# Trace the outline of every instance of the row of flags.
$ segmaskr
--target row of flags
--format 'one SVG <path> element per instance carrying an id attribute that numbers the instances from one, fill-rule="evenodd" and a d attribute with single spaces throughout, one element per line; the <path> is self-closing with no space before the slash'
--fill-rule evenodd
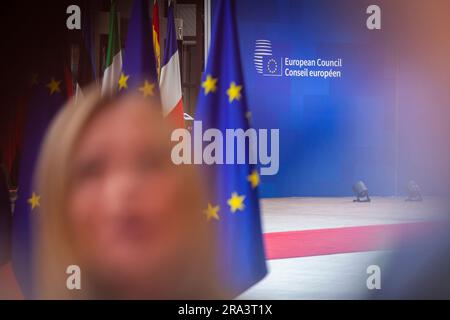
<path id="1" fill-rule="evenodd" d="M 113 0 L 109 18 L 109 34 L 106 61 L 106 66 L 102 83 L 102 93 L 110 94 L 116 91 L 138 90 L 144 97 L 156 100 L 161 103 L 163 114 L 171 119 L 176 126 L 184 128 L 184 115 L 183 108 L 179 57 L 177 43 L 175 24 L 173 2 L 168 5 L 167 35 L 162 66 L 161 62 L 159 22 L 159 10 L 157 2 L 153 3 L 152 20 L 149 16 L 148 1 L 138 0 L 134 2 L 128 30 L 127 39 L 124 50 L 126 54 L 122 55 L 119 30 L 119 22 L 117 12 L 117 2 Z"/>
<path id="2" fill-rule="evenodd" d="M 152 7 L 153 24 L 150 15 L 148 0 L 134 0 L 124 51 L 120 42 L 119 23 L 116 0 L 112 0 L 109 18 L 109 34 L 106 61 L 102 82 L 102 94 L 134 92 L 161 103 L 163 114 L 172 119 L 177 126 L 184 127 L 179 55 L 177 45 L 173 3 L 168 5 L 167 35 L 162 62 L 159 46 L 159 16 L 157 2 Z M 226 292 L 236 297 L 267 274 L 257 191 L 259 180 L 257 169 L 247 164 L 239 165 L 218 165 L 205 167 L 204 181 L 209 192 L 203 213 L 216 234 L 215 248 L 220 277 L 219 282 Z M 33 76 L 27 119 L 24 131 L 23 146 L 20 165 L 18 198 L 12 222 L 12 263 L 17 280 L 25 297 L 32 297 L 32 228 L 32 220 L 39 212 L 40 202 L 44 201 L 32 186 L 33 173 L 43 137 L 52 118 L 71 93 L 67 84 L 67 70 L 51 62 Z M 196 120 L 201 120 L 205 128 L 217 128 L 225 134 L 225 129 L 238 128 L 246 130 L 249 126 L 249 113 L 239 52 L 239 43 L 235 17 L 235 3 L 231 0 L 216 0 L 213 28 L 213 33 L 207 65 L 204 74 L 198 100 Z M 94 77 L 92 60 L 89 54 L 81 54 L 80 59 L 76 94 L 80 94 L 89 77 Z"/>

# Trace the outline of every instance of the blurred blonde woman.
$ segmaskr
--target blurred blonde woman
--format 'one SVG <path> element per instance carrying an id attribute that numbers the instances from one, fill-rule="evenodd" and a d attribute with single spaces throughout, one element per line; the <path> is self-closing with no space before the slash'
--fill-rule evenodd
<path id="1" fill-rule="evenodd" d="M 49 129 L 42 147 L 36 175 L 36 187 L 41 197 L 36 236 L 35 298 L 66 298 L 96 299 L 100 298 L 139 299 L 216 298 L 221 296 L 215 285 L 212 263 L 214 259 L 210 250 L 213 246 L 202 210 L 201 188 L 193 168 L 186 166 L 175 166 L 171 161 L 170 129 L 164 122 L 156 106 L 137 95 L 122 96 L 118 98 L 102 98 L 98 89 L 91 89 L 77 104 L 72 101 L 61 110 Z M 68 290 L 66 284 L 69 275 L 65 272 L 70 265 L 80 266 L 81 274 L 81 289 Z"/>

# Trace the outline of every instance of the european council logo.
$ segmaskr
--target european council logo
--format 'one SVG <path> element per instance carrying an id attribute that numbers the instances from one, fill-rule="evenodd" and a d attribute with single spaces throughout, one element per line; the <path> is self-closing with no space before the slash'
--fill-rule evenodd
<path id="1" fill-rule="evenodd" d="M 254 63 L 257 73 L 258 73 L 264 76 L 282 76 L 282 59 L 278 59 L 273 56 L 272 51 L 272 45 L 270 40 L 263 39 L 259 39 L 255 41 L 254 59 Z"/>

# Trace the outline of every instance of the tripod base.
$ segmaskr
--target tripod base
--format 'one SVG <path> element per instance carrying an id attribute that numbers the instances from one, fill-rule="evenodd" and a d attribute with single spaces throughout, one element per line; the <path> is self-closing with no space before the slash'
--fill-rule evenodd
<path id="1" fill-rule="evenodd" d="M 358 199 L 354 199 L 353 202 L 361 202 L 359 203 L 364 202 L 371 202 L 371 200 L 369 196 L 366 197 L 362 199 L 359 197 L 356 198 Z"/>

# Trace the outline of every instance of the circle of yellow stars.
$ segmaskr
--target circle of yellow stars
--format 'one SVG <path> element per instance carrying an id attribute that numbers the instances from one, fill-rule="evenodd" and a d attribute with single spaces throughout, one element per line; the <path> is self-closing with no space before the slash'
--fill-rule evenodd
<path id="1" fill-rule="evenodd" d="M 245 208 L 245 195 L 240 195 L 236 191 L 232 192 L 230 197 L 227 201 L 231 213 L 235 213 L 239 211 L 243 211 Z M 204 95 L 206 96 L 212 93 L 216 93 L 217 91 L 218 78 L 214 78 L 211 74 L 208 74 L 204 80 L 201 85 L 204 90 Z M 234 101 L 238 101 L 242 98 L 242 93 L 241 93 L 243 86 L 236 84 L 236 82 L 232 81 L 229 86 L 226 92 L 230 104 Z M 204 211 L 207 217 L 208 222 L 210 219 L 220 220 L 220 216 L 219 214 L 220 210 L 220 206 L 208 203 L 207 207 Z M 255 189 L 260 183 L 260 178 L 258 172 L 254 170 L 247 176 L 247 180 L 251 185 L 252 189 Z M 246 114 L 247 119 L 250 119 L 252 113 L 248 112 Z"/>
<path id="2" fill-rule="evenodd" d="M 231 82 L 230 86 L 227 91 L 227 94 L 229 98 L 229 103 L 231 103 L 235 100 L 238 100 L 238 102 L 241 98 L 241 93 L 242 87 L 241 85 L 237 85 L 235 82 Z"/>
<path id="3" fill-rule="evenodd" d="M 119 91 L 123 89 L 128 89 L 128 84 L 127 82 L 129 78 L 129 75 L 125 75 L 123 72 L 120 77 L 118 82 L 119 86 Z"/>
<path id="4" fill-rule="evenodd" d="M 218 213 L 220 209 L 220 207 L 218 206 L 214 206 L 210 204 L 212 203 L 208 203 L 208 205 L 204 212 L 206 214 L 208 222 L 211 218 L 212 219 L 220 220 Z"/>
<path id="5" fill-rule="evenodd" d="M 218 80 L 217 78 L 213 78 L 211 75 L 207 75 L 206 79 L 205 80 L 202 84 L 202 88 L 203 87 L 205 91 L 205 95 L 207 95 L 211 92 L 213 92 L 213 93 L 217 91 L 217 84 Z"/>
<path id="6" fill-rule="evenodd" d="M 34 192 L 32 192 L 32 196 L 27 200 L 28 204 L 31 206 L 31 210 L 34 210 L 35 208 L 40 206 L 40 199 L 41 197 Z"/>
<path id="7" fill-rule="evenodd" d="M 238 210 L 243 211 L 245 208 L 244 199 L 245 201 L 245 195 L 240 195 L 236 192 L 232 192 L 231 198 L 228 199 L 227 203 L 229 206 L 232 213 L 234 213 Z"/>
<path id="8" fill-rule="evenodd" d="M 60 85 L 61 81 L 58 81 L 56 80 L 52 77 L 49 83 L 46 84 L 46 86 L 49 90 L 49 94 L 52 95 L 56 92 L 61 92 Z"/>
<path id="9" fill-rule="evenodd" d="M 144 82 L 144 85 L 139 88 L 139 91 L 143 93 L 144 98 L 155 95 L 154 94 L 154 89 L 155 85 L 153 83 L 149 83 L 146 79 Z"/>
<path id="10" fill-rule="evenodd" d="M 258 173 L 257 170 L 253 170 L 249 176 L 247 176 L 247 181 L 249 181 L 253 190 L 254 189 L 260 184 L 260 178 Z"/>
<path id="11" fill-rule="evenodd" d="M 229 86 L 226 92 L 226 93 L 228 97 L 228 101 L 230 104 L 234 101 L 239 101 L 242 96 L 241 92 L 243 87 L 244 86 L 236 84 L 233 80 Z M 211 74 L 207 74 L 206 78 L 202 83 L 202 85 L 201 85 L 204 90 L 204 94 L 206 95 L 217 92 L 217 88 L 218 78 L 214 78 Z"/>
<path id="12" fill-rule="evenodd" d="M 56 93 L 61 93 L 61 81 L 56 80 L 53 76 L 51 78 L 48 83 L 45 84 L 45 86 L 49 91 L 48 90 L 49 95 L 52 95 Z M 39 85 L 39 77 L 38 73 L 32 73 L 30 79 L 29 84 L 30 88 L 32 88 L 38 85 Z"/>
<path id="13" fill-rule="evenodd" d="M 245 209 L 245 203 L 246 195 L 240 195 L 237 191 L 233 191 L 229 199 L 227 199 L 227 203 L 229 207 L 230 212 L 234 214 Z M 206 216 L 208 221 L 212 220 L 212 219 L 216 220 L 220 220 L 220 214 L 219 216 L 220 209 L 220 205 L 214 205 L 208 202 L 207 207 L 203 212 Z M 253 170 L 247 177 L 247 181 L 250 183 L 252 189 L 255 189 L 260 183 L 260 178 L 257 170 Z"/>
<path id="14" fill-rule="evenodd" d="M 155 88 L 155 84 L 145 79 L 143 85 L 137 89 L 139 90 L 137 91 L 141 92 L 144 98 L 150 97 L 154 96 L 155 92 L 154 93 Z M 119 79 L 118 83 L 118 87 L 119 91 L 126 89 L 128 89 L 128 81 L 130 77 L 130 75 L 125 75 L 127 74 L 122 73 Z"/>

